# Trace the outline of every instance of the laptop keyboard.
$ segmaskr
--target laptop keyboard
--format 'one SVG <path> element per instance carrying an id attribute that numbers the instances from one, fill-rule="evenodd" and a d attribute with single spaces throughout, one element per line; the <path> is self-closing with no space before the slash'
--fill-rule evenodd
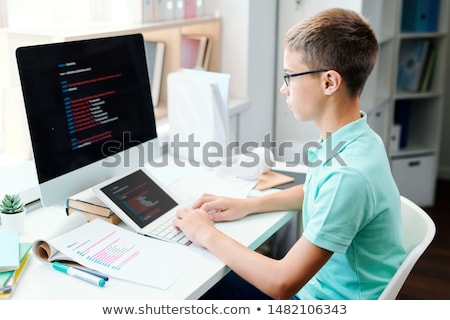
<path id="1" fill-rule="evenodd" d="M 174 228 L 172 222 L 174 218 L 174 215 L 168 215 L 168 218 L 159 226 L 150 232 L 149 235 L 171 242 L 175 242 L 184 245 L 190 245 L 191 241 L 180 231 Z"/>

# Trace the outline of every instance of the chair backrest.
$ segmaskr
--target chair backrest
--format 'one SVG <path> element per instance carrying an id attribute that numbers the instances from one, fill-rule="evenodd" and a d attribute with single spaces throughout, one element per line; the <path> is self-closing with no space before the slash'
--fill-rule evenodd
<path id="1" fill-rule="evenodd" d="M 407 252 L 407 256 L 391 280 L 383 291 L 379 298 L 381 300 L 392 300 L 396 298 L 406 279 L 419 258 L 430 244 L 435 235 L 436 231 L 435 224 L 426 212 L 421 208 L 410 200 L 402 196 L 401 199 L 401 207 L 403 231 L 403 239 L 405 248 Z"/>

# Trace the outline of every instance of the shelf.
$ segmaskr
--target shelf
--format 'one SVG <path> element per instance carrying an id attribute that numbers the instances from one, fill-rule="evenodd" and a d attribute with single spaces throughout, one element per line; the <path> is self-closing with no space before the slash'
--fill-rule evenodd
<path id="1" fill-rule="evenodd" d="M 440 92 L 433 91 L 427 92 L 417 92 L 401 91 L 397 91 L 395 94 L 394 98 L 395 100 L 416 99 L 425 99 L 436 98 L 441 96 Z"/>
<path id="2" fill-rule="evenodd" d="M 407 157 L 416 156 L 421 156 L 426 155 L 433 154 L 437 151 L 433 150 L 435 149 L 416 147 L 409 147 L 396 151 L 392 151 L 390 154 L 390 158 L 394 159 Z"/>
<path id="3" fill-rule="evenodd" d="M 394 36 L 391 34 L 384 34 L 382 33 L 377 35 L 378 41 L 380 45 L 385 45 L 383 44 L 389 43 L 394 40 Z"/>
<path id="4" fill-rule="evenodd" d="M 400 39 L 412 39 L 429 38 L 429 39 L 445 37 L 447 34 L 448 33 L 438 32 L 408 32 L 406 33 L 402 33 L 399 35 Z"/>
<path id="5" fill-rule="evenodd" d="M 94 23 L 78 26 L 63 26 L 57 29 L 41 28 L 14 28 L 8 29 L 8 33 L 12 46 L 13 51 L 18 47 L 23 45 L 52 43 L 106 37 L 125 35 L 138 33 L 142 34 L 145 41 L 160 41 L 166 44 L 162 80 L 160 91 L 160 101 L 162 104 L 166 103 L 167 91 L 165 78 L 166 79 L 168 73 L 175 71 L 181 68 L 181 39 L 182 35 L 187 33 L 208 35 L 212 42 L 212 47 L 208 71 L 221 72 L 221 18 L 217 17 L 200 17 L 191 19 L 171 20 L 154 22 L 150 23 L 131 24 Z"/>
<path id="6" fill-rule="evenodd" d="M 139 33 L 164 30 L 174 28 L 178 28 L 219 21 L 219 18 L 206 16 L 191 19 L 171 20 L 161 21 L 149 23 L 131 24 L 130 23 L 124 24 L 98 22 L 75 26 L 69 25 L 63 26 L 55 30 L 54 28 L 34 28 L 29 27 L 21 28 L 11 28 L 7 31 L 11 34 L 23 35 L 25 34 L 31 37 L 50 37 L 54 39 L 60 39 L 66 41 L 78 40 L 95 37 L 105 37 L 117 35 L 121 35 L 135 33 Z"/>

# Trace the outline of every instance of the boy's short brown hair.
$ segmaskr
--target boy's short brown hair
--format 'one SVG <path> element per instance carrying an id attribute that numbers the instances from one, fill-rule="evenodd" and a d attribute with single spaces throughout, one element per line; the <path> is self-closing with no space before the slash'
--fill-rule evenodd
<path id="1" fill-rule="evenodd" d="M 366 18 L 353 11 L 340 8 L 334 8 L 320 12 L 301 21 L 295 25 L 286 33 L 283 44 L 285 49 L 290 48 L 299 52 L 299 61 L 312 69 L 333 69 L 341 75 L 351 96 L 359 96 L 375 64 L 378 54 L 378 43 L 374 32 Z"/>

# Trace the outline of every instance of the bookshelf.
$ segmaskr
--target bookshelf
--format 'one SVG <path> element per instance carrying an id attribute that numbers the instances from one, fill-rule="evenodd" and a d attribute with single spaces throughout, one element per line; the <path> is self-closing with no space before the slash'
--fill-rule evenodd
<path id="1" fill-rule="evenodd" d="M 191 35 L 196 34 L 207 36 L 211 42 L 211 48 L 208 71 L 221 72 L 222 68 L 222 17 L 200 16 L 195 18 L 122 25 L 112 25 L 104 23 L 97 23 L 77 28 L 45 29 L 21 29 L 8 29 L 8 35 L 11 51 L 9 55 L 11 57 L 10 66 L 16 66 L 14 51 L 18 46 L 78 40 L 136 33 L 142 33 L 145 41 L 161 41 L 165 43 L 165 52 L 159 103 L 154 109 L 157 122 L 158 134 L 163 142 L 168 138 L 169 129 L 167 115 L 167 87 L 166 80 L 167 74 L 181 68 L 181 36 L 187 34 Z M 240 97 L 229 96 L 230 136 L 231 141 L 239 140 L 240 114 L 250 108 L 249 99 Z M 20 84 L 17 70 L 11 70 L 11 83 Z M 232 78 L 239 79 L 240 77 L 232 74 Z"/>
<path id="2" fill-rule="evenodd" d="M 222 22 L 220 17 L 201 16 L 197 18 L 161 21 L 146 23 L 119 25 L 113 25 L 102 23 L 97 23 L 78 28 L 42 29 L 8 29 L 8 35 L 10 46 L 10 65 L 17 69 L 14 52 L 16 48 L 20 46 L 87 39 L 129 34 L 134 33 L 141 33 L 146 41 L 160 41 L 166 43 L 159 104 L 154 108 L 157 121 L 158 133 L 164 142 L 169 131 L 167 117 L 167 86 L 165 81 L 167 74 L 181 68 L 181 39 L 183 34 L 199 34 L 207 36 L 211 41 L 212 45 L 210 54 L 208 71 L 221 72 L 221 52 Z M 239 132 L 239 114 L 249 107 L 249 101 L 245 99 L 229 97 L 230 133 L 233 140 L 238 139 Z M 17 70 L 11 70 L 11 83 L 20 84 Z"/>
<path id="3" fill-rule="evenodd" d="M 433 205 L 443 114 L 445 103 L 445 96 L 446 70 L 448 51 L 448 18 L 450 11 L 449 1 L 419 1 L 423 4 L 439 4 L 435 18 L 431 13 L 428 27 L 423 25 L 423 21 L 411 22 L 414 17 L 414 7 L 417 0 L 384 0 L 380 1 L 362 1 L 362 13 L 370 19 L 379 39 L 380 47 L 380 56 L 373 72 L 369 79 L 362 97 L 362 109 L 367 112 L 369 123 L 383 138 L 391 164 L 392 172 L 402 194 L 420 205 L 425 207 Z M 428 88 L 416 90 L 405 90 L 397 83 L 403 61 L 402 54 L 406 46 L 417 42 L 426 42 L 435 52 L 434 68 L 430 74 Z M 399 122 L 401 129 L 399 138 L 395 130 Z M 403 13 L 404 5 L 407 9 L 406 17 Z M 415 76 L 412 70 L 410 77 Z"/>
<path id="4" fill-rule="evenodd" d="M 129 34 L 134 33 L 141 33 L 146 41 L 160 41 L 166 44 L 162 79 L 166 79 L 167 74 L 180 68 L 181 66 L 181 39 L 183 34 L 199 34 L 208 36 L 212 42 L 211 54 L 209 64 L 209 71 L 220 72 L 221 68 L 221 19 L 214 17 L 199 17 L 194 19 L 169 20 L 147 23 L 114 26 L 103 23 L 97 23 L 84 27 L 79 28 L 44 29 L 25 30 L 11 29 L 8 32 L 12 52 L 20 46 L 87 39 Z M 155 111 L 157 119 L 163 118 L 167 115 L 166 102 L 167 91 L 166 86 L 166 81 L 161 82 L 160 102 Z M 19 83 L 18 75 L 17 71 L 12 73 L 13 83 Z M 11 61 L 11 65 L 16 65 L 15 61 Z M 13 53 L 10 57 L 14 57 Z"/>

